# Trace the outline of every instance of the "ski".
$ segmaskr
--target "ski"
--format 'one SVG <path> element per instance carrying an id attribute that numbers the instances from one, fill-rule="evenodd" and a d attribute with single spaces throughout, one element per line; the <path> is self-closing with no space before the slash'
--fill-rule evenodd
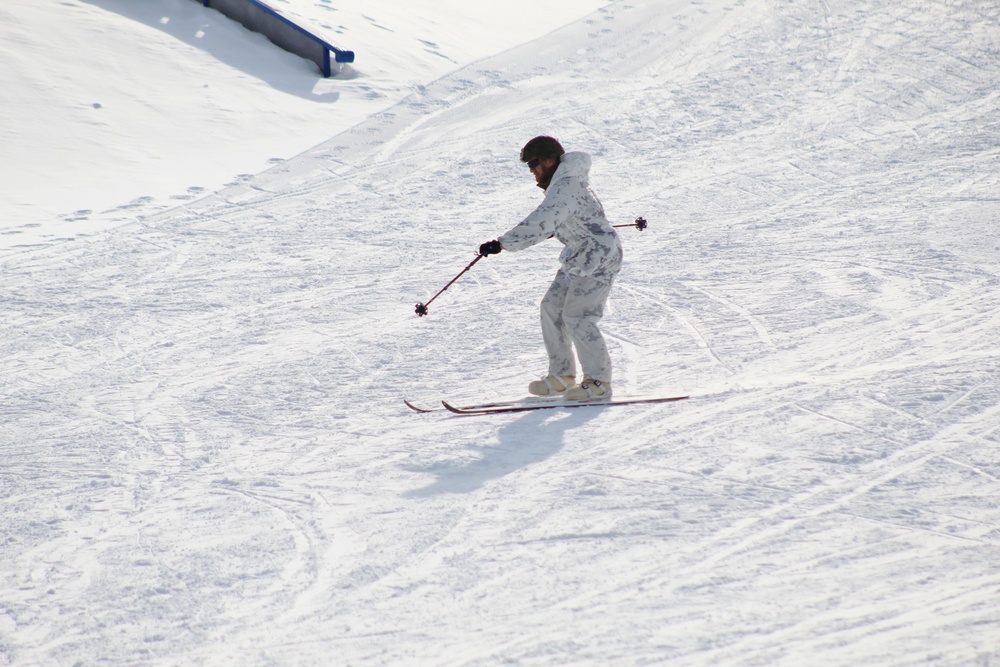
<path id="1" fill-rule="evenodd" d="M 556 402 L 533 405 L 504 405 L 493 407 L 460 407 L 452 405 L 446 401 L 442 401 L 443 406 L 452 413 L 463 415 L 477 415 L 511 413 L 525 412 L 546 409 L 592 407 L 607 407 L 628 405 L 676 402 L 690 397 L 682 396 L 636 399 L 628 399 L 604 401 L 597 400 L 591 401 Z"/>
<path id="2" fill-rule="evenodd" d="M 538 397 L 528 397 L 528 398 L 506 401 L 500 401 L 473 405 L 453 406 L 461 410 L 478 410 L 527 405 L 541 404 L 543 405 L 548 402 L 559 401 L 558 397 L 554 398 Z M 419 406 L 405 398 L 403 403 L 412 410 L 419 413 L 445 412 L 449 410 L 444 407 L 425 407 Z"/>

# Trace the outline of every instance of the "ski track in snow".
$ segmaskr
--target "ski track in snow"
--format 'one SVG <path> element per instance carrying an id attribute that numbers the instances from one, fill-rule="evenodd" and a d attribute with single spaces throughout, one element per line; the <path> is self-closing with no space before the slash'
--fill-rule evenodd
<path id="1" fill-rule="evenodd" d="M 253 179 L 138 223 L 76 242 L 3 257 L 2 402 L 0 664 L 343 664 L 1000 665 L 1000 321 L 998 221 L 1000 34 L 993 5 L 972 0 L 884 2 L 619 1 L 538 41 L 461 68 L 349 131 Z M 469 418 L 411 413 L 400 400 L 509 398 L 545 368 L 535 309 L 557 263 L 553 244 L 482 261 L 418 318 L 412 312 L 470 260 L 475 248 L 528 213 L 540 197 L 515 155 L 525 139 L 541 132 L 594 154 L 593 186 L 616 222 L 646 216 L 648 231 L 623 230 L 627 259 L 604 324 L 618 369 L 617 395 L 694 394 L 679 404 Z"/>

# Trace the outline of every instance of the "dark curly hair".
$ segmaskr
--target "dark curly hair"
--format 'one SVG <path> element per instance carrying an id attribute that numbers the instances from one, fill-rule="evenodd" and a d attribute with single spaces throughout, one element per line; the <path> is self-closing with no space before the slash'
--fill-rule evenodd
<path id="1" fill-rule="evenodd" d="M 548 136 L 537 136 L 527 142 L 520 152 L 520 160 L 526 163 L 533 159 L 553 159 L 558 160 L 565 152 L 559 141 L 552 137 Z"/>

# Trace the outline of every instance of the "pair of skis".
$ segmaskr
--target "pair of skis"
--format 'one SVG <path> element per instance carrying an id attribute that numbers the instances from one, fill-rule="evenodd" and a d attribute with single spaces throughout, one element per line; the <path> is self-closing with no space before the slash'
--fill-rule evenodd
<path id="1" fill-rule="evenodd" d="M 516 401 L 505 401 L 473 405 L 457 406 L 447 401 L 442 401 L 442 408 L 424 408 L 404 399 L 404 403 L 411 409 L 420 413 L 442 412 L 447 411 L 461 415 L 473 415 L 496 414 L 525 412 L 548 409 L 592 407 L 608 407 L 628 405 L 664 403 L 680 401 L 690 397 L 680 396 L 612 400 L 570 401 L 547 399 L 524 399 Z"/>

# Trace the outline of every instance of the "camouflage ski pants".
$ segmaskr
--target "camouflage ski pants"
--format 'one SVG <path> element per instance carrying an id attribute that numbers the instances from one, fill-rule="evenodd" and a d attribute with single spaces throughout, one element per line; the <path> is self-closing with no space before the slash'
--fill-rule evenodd
<path id="1" fill-rule="evenodd" d="M 572 276 L 559 269 L 553 282 L 541 302 L 541 321 L 543 338 L 549 359 L 549 373 L 557 376 L 576 375 L 576 365 L 573 352 L 574 345 L 584 376 L 610 384 L 612 377 L 611 360 L 603 337 L 597 325 L 598 321 L 603 317 L 604 309 L 613 281 L 613 277 L 600 280 L 589 277 Z"/>

